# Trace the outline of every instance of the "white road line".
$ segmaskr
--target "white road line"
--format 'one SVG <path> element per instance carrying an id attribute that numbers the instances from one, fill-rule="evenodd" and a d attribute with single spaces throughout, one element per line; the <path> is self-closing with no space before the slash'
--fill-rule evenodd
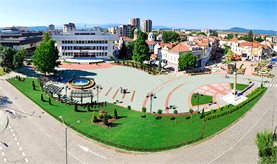
<path id="1" fill-rule="evenodd" d="M 271 84 L 267 87 L 271 87 L 272 86 L 272 82 Z"/>
<path id="2" fill-rule="evenodd" d="M 38 128 L 47 136 L 58 145 L 59 148 L 65 151 L 65 147 L 64 149 L 63 146 L 56 141 L 53 137 L 49 135 L 46 131 L 36 124 L 32 122 L 31 123 Z M 75 155 L 68 151 L 69 156 L 70 155 L 78 161 L 83 164 L 85 164 L 85 162 L 84 162 L 77 157 Z M 12 99 L 14 103 L 13 103 L 17 108 L 22 110 L 22 107 L 18 105 L 17 101 L 11 98 L 13 97 L 9 95 L 11 94 L 8 94 L 11 99 Z M 5 92 L 4 90 L 3 92 Z"/>
<path id="3" fill-rule="evenodd" d="M 0 150 L 4 149 L 2 147 L 2 146 L 0 146 Z"/>
<path id="4" fill-rule="evenodd" d="M 273 88 L 275 84 L 272 84 L 272 86 Z"/>
<path id="5" fill-rule="evenodd" d="M 17 139 L 18 138 L 14 137 L 14 140 L 17 141 Z"/>
<path id="6" fill-rule="evenodd" d="M 4 158 L 4 162 L 7 162 L 7 158 Z"/>
<path id="7" fill-rule="evenodd" d="M 265 115 L 269 110 L 269 108 L 266 109 L 262 116 L 263 117 L 260 117 L 259 121 L 256 122 L 243 136 L 234 144 L 226 150 L 223 152 L 218 156 L 209 162 L 207 163 L 209 164 L 215 161 L 221 157 L 226 153 L 232 149 L 243 139 L 256 127 L 259 122 L 260 124 L 261 119 L 262 121 Z"/>
<path id="8" fill-rule="evenodd" d="M 11 129 L 11 126 L 9 124 L 8 128 Z"/>
<path id="9" fill-rule="evenodd" d="M 28 163 L 28 159 L 26 158 L 24 159 L 26 163 Z"/>
<path id="10" fill-rule="evenodd" d="M 4 152 L 0 153 L 3 155 L 1 156 L 5 156 L 5 153 Z"/>
<path id="11" fill-rule="evenodd" d="M 10 129 L 11 132 L 13 132 L 13 129 Z"/>
<path id="12" fill-rule="evenodd" d="M 22 156 L 25 156 L 26 155 L 23 151 L 22 154 Z"/>
<path id="13" fill-rule="evenodd" d="M 19 146 L 20 145 L 19 142 L 15 143 Z"/>
<path id="14" fill-rule="evenodd" d="M 13 133 L 12 134 L 15 138 L 15 134 Z"/>
<path id="15" fill-rule="evenodd" d="M 22 147 L 19 147 L 19 150 L 22 151 Z"/>

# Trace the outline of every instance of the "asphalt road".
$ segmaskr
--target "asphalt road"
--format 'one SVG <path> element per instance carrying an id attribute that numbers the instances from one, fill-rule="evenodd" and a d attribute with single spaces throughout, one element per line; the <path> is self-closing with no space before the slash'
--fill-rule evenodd
<path id="1" fill-rule="evenodd" d="M 68 130 L 68 163 L 161 163 L 228 163 L 257 163 L 258 158 L 257 149 L 255 143 L 255 139 L 256 133 L 268 129 L 272 129 L 276 126 L 277 114 L 276 108 L 277 104 L 277 87 L 269 87 L 267 92 L 251 111 L 250 111 L 236 123 L 222 132 L 213 137 L 199 143 L 187 146 L 174 150 L 157 153 L 133 153 L 116 150 L 81 136 L 72 130 Z M 42 164 L 57 163 L 65 163 L 65 153 L 64 128 L 63 124 L 59 122 L 52 117 L 45 113 L 35 104 L 23 95 L 16 89 L 4 80 L 0 80 L 0 95 L 9 97 L 13 103 L 4 109 L 14 110 L 17 116 L 10 115 L 10 125 L 0 137 L 1 141 L 7 143 L 10 147 L 0 146 L 0 163 L 38 163 Z M 271 83 L 277 85 L 277 70 L 275 67 L 273 71 L 275 77 Z"/>

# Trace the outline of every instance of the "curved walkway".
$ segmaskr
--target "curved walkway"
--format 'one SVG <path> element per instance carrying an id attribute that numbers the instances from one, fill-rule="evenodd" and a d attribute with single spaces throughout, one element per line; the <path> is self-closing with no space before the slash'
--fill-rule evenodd
<path id="1" fill-rule="evenodd" d="M 123 153 L 101 145 L 89 139 L 85 139 L 81 136 L 70 130 L 68 131 L 69 147 L 69 163 L 151 163 L 194 163 L 198 164 L 209 163 L 257 163 L 257 150 L 254 142 L 256 133 L 265 128 L 272 128 L 271 122 L 275 119 L 271 116 L 277 117 L 277 113 L 273 106 L 277 106 L 275 99 L 277 98 L 276 88 L 270 88 L 264 96 L 248 114 L 231 127 L 217 135 L 205 141 L 178 149 L 159 153 Z M 14 120 L 13 125 L 22 138 L 22 142 L 30 157 L 30 163 L 53 163 L 64 163 L 64 126 L 46 113 L 41 118 L 31 117 L 20 121 Z M 6 88 L 1 92 L 11 98 L 14 103 L 11 107 L 30 113 L 35 112 L 40 113 L 41 109 L 12 86 L 5 81 L 0 81 L 1 89 Z M 80 146 L 85 147 L 88 151 L 84 151 Z M 272 115 L 273 109 L 275 110 L 274 116 Z"/>

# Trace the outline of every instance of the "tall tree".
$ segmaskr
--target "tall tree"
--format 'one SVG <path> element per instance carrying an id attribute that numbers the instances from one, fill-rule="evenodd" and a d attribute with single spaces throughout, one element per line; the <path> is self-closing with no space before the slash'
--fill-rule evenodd
<path id="1" fill-rule="evenodd" d="M 59 58 L 57 49 L 55 46 L 55 42 L 50 38 L 48 33 L 45 33 L 43 37 L 43 39 L 40 45 L 36 48 L 33 58 L 33 62 L 36 67 L 37 70 L 45 74 L 48 73 L 54 72 L 55 67 L 58 66 L 57 59 Z"/>
<path id="2" fill-rule="evenodd" d="M 128 58 L 127 49 L 127 48 L 124 41 L 123 40 L 122 46 L 120 50 L 118 58 L 121 59 L 127 59 Z"/>
<path id="3" fill-rule="evenodd" d="M 166 43 L 171 42 L 175 42 L 180 40 L 180 35 L 177 33 L 173 31 L 163 31 L 162 36 L 164 42 Z"/>
<path id="4" fill-rule="evenodd" d="M 191 53 L 193 52 L 186 52 L 181 54 L 180 55 L 178 60 L 178 64 L 179 70 L 183 70 L 187 69 L 191 67 L 194 67 L 196 63 L 196 57 Z"/>
<path id="5" fill-rule="evenodd" d="M 136 41 L 134 41 L 134 46 L 132 58 L 133 60 L 141 63 L 146 60 L 149 60 L 150 56 L 149 55 L 149 49 L 148 45 L 145 40 L 144 35 L 144 34 L 140 32 L 138 35 L 138 37 Z"/>
<path id="6" fill-rule="evenodd" d="M 13 64 L 13 60 L 15 53 L 16 55 L 16 50 L 10 47 L 5 47 L 0 49 L 3 49 L 0 51 L 0 55 L 1 61 L 0 59 L 0 64 L 2 67 L 6 67 L 8 69 L 12 69 L 14 68 Z"/>
<path id="7" fill-rule="evenodd" d="M 250 42 L 253 42 L 253 33 L 251 29 L 246 37 L 246 40 Z"/>
<path id="8" fill-rule="evenodd" d="M 19 68 L 23 66 L 23 63 L 26 56 L 26 50 L 24 49 L 20 49 L 14 56 L 13 60 L 13 64 L 14 68 Z"/>

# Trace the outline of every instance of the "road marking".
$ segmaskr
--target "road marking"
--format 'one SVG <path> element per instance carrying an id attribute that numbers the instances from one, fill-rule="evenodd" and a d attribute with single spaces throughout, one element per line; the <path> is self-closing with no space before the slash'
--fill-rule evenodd
<path id="1" fill-rule="evenodd" d="M 50 136 L 46 131 L 36 124 L 32 122 L 31 123 L 38 128 L 47 136 L 52 140 L 50 141 L 54 141 L 54 143 L 56 143 L 59 148 L 65 151 L 65 148 L 62 147 L 64 146 L 62 146 L 54 139 L 52 139 L 54 138 Z M 70 155 L 81 163 L 84 164 L 84 162 L 77 157 L 75 155 L 68 151 L 69 156 Z M 14 101 L 14 99 L 12 99 L 12 97 L 9 93 L 8 95 L 10 96 L 13 101 L 14 102 L 15 102 L 14 104 L 17 108 L 22 110 L 22 107 L 17 104 L 17 101 Z M 27 96 L 26 99 L 28 99 Z M 11 128 L 10 125 L 9 128 Z M 6 91 L 5 93 L 7 93 Z M 19 143 L 18 144 L 19 146 Z"/>
<path id="2" fill-rule="evenodd" d="M 0 150 L 4 149 L 2 147 L 2 146 L 0 146 Z"/>
<path id="3" fill-rule="evenodd" d="M 13 132 L 13 129 L 10 129 L 11 132 Z"/>
<path id="4" fill-rule="evenodd" d="M 26 155 L 23 151 L 22 154 L 22 156 L 25 156 Z"/>
<path id="5" fill-rule="evenodd" d="M 16 136 L 14 135 L 16 134 L 12 133 L 13 136 Z"/>
<path id="6" fill-rule="evenodd" d="M 270 88 L 272 86 L 272 82 L 269 86 Z"/>
<path id="7" fill-rule="evenodd" d="M 4 162 L 7 162 L 7 158 L 4 158 Z"/>
<path id="8" fill-rule="evenodd" d="M 17 141 L 17 138 L 15 136 L 14 140 Z"/>
<path id="9" fill-rule="evenodd" d="M 260 117 L 259 121 L 256 122 L 253 127 L 249 129 L 238 141 L 222 153 L 220 155 L 209 162 L 207 163 L 209 164 L 215 161 L 221 157 L 226 153 L 235 147 L 240 141 L 246 137 L 246 135 L 248 135 L 257 125 L 258 124 L 259 124 L 262 119 L 263 121 L 263 119 L 265 115 L 269 110 L 269 108 L 266 109 L 262 116 L 263 117 Z"/>
<path id="10" fill-rule="evenodd" d="M 131 102 L 133 102 L 135 94 L 135 90 L 134 90 L 132 95 L 131 98 Z"/>
<path id="11" fill-rule="evenodd" d="M 105 96 L 107 96 L 110 92 L 112 88 L 111 86 L 107 92 L 106 92 Z"/>
<path id="12" fill-rule="evenodd" d="M 5 153 L 4 152 L 0 153 L 3 155 L 1 156 L 5 156 Z"/>
<path id="13" fill-rule="evenodd" d="M 103 156 L 96 153 L 92 151 L 87 147 L 80 145 L 78 145 L 80 148 L 86 152 L 89 152 L 95 155 L 104 159 L 105 159 L 107 158 Z"/>
<path id="14" fill-rule="evenodd" d="M 28 163 L 28 159 L 26 158 L 24 159 L 26 163 Z"/>
<path id="15" fill-rule="evenodd" d="M 113 100 L 115 98 L 119 90 L 118 88 L 112 98 Z"/>
<path id="16" fill-rule="evenodd" d="M 22 147 L 19 147 L 19 150 L 22 151 Z"/>
<path id="17" fill-rule="evenodd" d="M 20 145 L 19 142 L 15 143 L 19 146 Z"/>

